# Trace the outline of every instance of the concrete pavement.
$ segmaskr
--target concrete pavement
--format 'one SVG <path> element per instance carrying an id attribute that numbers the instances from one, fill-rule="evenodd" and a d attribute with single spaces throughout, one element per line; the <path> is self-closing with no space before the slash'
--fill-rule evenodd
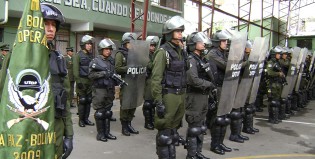
<path id="1" fill-rule="evenodd" d="M 211 138 L 208 130 L 204 141 L 203 154 L 212 159 L 247 159 L 258 158 L 262 159 L 266 158 L 287 159 L 305 159 L 310 158 L 315 159 L 315 101 L 310 101 L 307 107 L 302 110 L 288 120 L 276 125 L 270 124 L 266 121 L 268 117 L 267 114 L 267 108 L 261 113 L 257 113 L 255 120 L 255 127 L 261 130 L 259 133 L 252 135 L 242 133 L 250 138 L 250 140 L 243 143 L 237 143 L 229 141 L 228 139 L 230 132 L 229 127 L 224 142 L 228 146 L 232 148 L 233 152 L 228 152 L 224 155 L 217 155 L 210 151 L 210 144 Z M 96 126 L 88 126 L 84 128 L 78 127 L 78 116 L 76 115 L 77 109 L 72 107 L 74 130 L 75 134 L 74 139 L 74 149 L 69 159 L 148 159 L 157 159 L 157 155 L 155 153 L 155 136 L 158 130 L 148 130 L 143 127 L 144 123 L 144 118 L 142 112 L 142 107 L 138 107 L 136 113 L 136 117 L 132 123 L 136 129 L 140 131 L 140 134 L 128 137 L 121 135 L 121 126 L 119 120 L 115 122 L 111 122 L 111 133 L 117 136 L 118 140 L 110 140 L 107 142 L 102 142 L 96 141 Z M 185 159 L 186 155 L 186 150 L 180 145 L 177 149 L 177 159 Z M 119 100 L 115 100 L 113 109 L 115 118 L 119 119 Z M 185 120 L 183 120 L 184 126 L 179 131 L 180 135 L 185 136 L 185 132 L 187 127 Z M 90 120 L 94 121 L 94 111 L 91 111 Z"/>

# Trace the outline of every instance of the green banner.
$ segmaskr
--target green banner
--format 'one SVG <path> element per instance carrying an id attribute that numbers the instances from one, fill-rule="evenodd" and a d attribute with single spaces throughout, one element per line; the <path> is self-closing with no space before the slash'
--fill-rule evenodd
<path id="1" fill-rule="evenodd" d="M 6 76 L 1 99 L 0 116 L 0 159 L 55 159 L 55 146 L 56 138 L 54 128 L 54 112 L 53 97 L 51 91 L 49 68 L 49 56 L 44 26 L 44 22 L 41 11 L 39 0 L 27 0 L 27 2 L 21 19 L 19 25 L 9 64 L 6 70 Z"/>

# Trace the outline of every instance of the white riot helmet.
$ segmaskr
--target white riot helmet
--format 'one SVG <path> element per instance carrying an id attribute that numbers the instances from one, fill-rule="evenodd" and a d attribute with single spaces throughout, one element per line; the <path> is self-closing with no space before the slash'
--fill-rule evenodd
<path id="1" fill-rule="evenodd" d="M 98 46 L 99 55 L 100 54 L 102 54 L 102 50 L 106 48 L 113 49 L 111 50 L 116 50 L 116 46 L 114 42 L 113 42 L 109 39 L 104 39 L 102 40 L 101 40 Z"/>
<path id="2" fill-rule="evenodd" d="M 89 35 L 84 35 L 81 40 L 80 43 L 81 49 L 85 49 L 85 44 L 92 44 L 94 39 L 95 38 Z"/>

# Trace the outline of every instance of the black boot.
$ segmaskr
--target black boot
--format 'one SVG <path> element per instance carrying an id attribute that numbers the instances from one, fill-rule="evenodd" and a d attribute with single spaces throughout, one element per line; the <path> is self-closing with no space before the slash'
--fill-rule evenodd
<path id="1" fill-rule="evenodd" d="M 198 134 L 197 141 L 197 155 L 196 153 L 197 159 L 211 159 L 209 158 L 204 156 L 201 152 L 202 152 L 202 148 L 204 136 L 203 133 L 199 135 Z"/>
<path id="2" fill-rule="evenodd" d="M 282 101 L 279 108 L 279 118 L 280 120 L 284 120 L 288 119 L 288 115 L 285 113 L 286 102 L 287 100 L 286 99 L 282 99 Z"/>
<path id="3" fill-rule="evenodd" d="M 136 130 L 132 127 L 131 122 L 132 121 L 128 121 L 127 123 L 128 131 L 133 134 L 139 134 L 139 131 Z"/>
<path id="4" fill-rule="evenodd" d="M 291 110 L 295 111 L 299 111 L 300 109 L 301 108 L 297 107 L 298 103 L 298 97 L 296 93 L 295 92 L 292 96 L 292 98 L 291 102 L 292 100 L 291 105 Z"/>
<path id="5" fill-rule="evenodd" d="M 211 136 L 211 140 L 210 151 L 211 151 L 217 154 L 224 155 L 225 153 L 226 152 L 222 150 L 220 144 L 220 136 L 221 126 L 214 124 L 213 124 L 210 131 Z"/>
<path id="6" fill-rule="evenodd" d="M 230 124 L 231 133 L 229 139 L 231 141 L 232 141 L 240 143 L 244 143 L 244 140 L 241 138 L 239 136 L 241 132 L 241 120 L 239 119 L 231 119 L 231 126 Z"/>
<path id="7" fill-rule="evenodd" d="M 263 104 L 263 96 L 257 96 L 254 105 L 255 103 L 256 111 L 257 112 L 263 112 L 262 106 Z"/>
<path id="8" fill-rule="evenodd" d="M 130 136 L 130 133 L 128 129 L 128 122 L 126 121 L 121 121 L 122 129 L 122 134 L 126 136 Z"/>
<path id="9" fill-rule="evenodd" d="M 254 123 L 253 114 L 254 113 L 248 115 L 248 116 L 250 128 L 251 131 L 255 133 L 259 132 L 259 129 L 253 127 L 253 121 Z"/>
<path id="10" fill-rule="evenodd" d="M 226 132 L 227 125 L 223 126 L 221 126 L 220 137 L 220 146 L 223 151 L 227 152 L 231 152 L 232 150 L 232 149 L 228 147 L 223 143 Z"/>
<path id="11" fill-rule="evenodd" d="M 154 126 L 152 120 L 153 122 L 152 118 L 153 120 L 152 114 L 152 110 L 151 108 L 147 109 L 146 110 L 143 106 L 143 113 L 145 120 L 145 122 L 144 127 L 149 130 L 154 130 Z"/>
<path id="12" fill-rule="evenodd" d="M 96 121 L 97 134 L 96 139 L 99 141 L 107 142 L 107 138 L 105 136 L 105 128 L 104 119 L 95 119 Z"/>
<path id="13" fill-rule="evenodd" d="M 80 105 L 79 103 L 78 108 L 79 122 L 79 124 L 78 122 L 79 127 L 85 127 L 85 121 L 84 123 L 85 116 L 85 112 L 84 114 L 85 110 L 85 105 L 81 104 Z"/>
<path id="14" fill-rule="evenodd" d="M 187 154 L 186 159 L 197 159 L 196 155 L 197 153 L 197 138 L 195 137 L 187 137 L 186 142 Z M 189 135 L 188 133 L 187 136 Z"/>
<path id="15" fill-rule="evenodd" d="M 252 115 L 252 110 L 253 112 L 252 108 L 248 107 L 246 108 L 245 109 L 245 114 L 243 120 L 243 127 L 242 132 L 249 134 L 255 134 L 255 133 L 251 128 L 251 121 L 253 116 Z"/>
<path id="16" fill-rule="evenodd" d="M 85 112 L 84 121 L 85 125 L 94 126 L 95 124 L 88 119 L 90 114 L 91 105 L 90 104 L 86 104 L 85 107 Z"/>
<path id="17" fill-rule="evenodd" d="M 104 133 L 106 138 L 112 140 L 116 140 L 117 138 L 117 137 L 111 134 L 110 131 L 110 119 L 105 119 L 105 133 Z"/>

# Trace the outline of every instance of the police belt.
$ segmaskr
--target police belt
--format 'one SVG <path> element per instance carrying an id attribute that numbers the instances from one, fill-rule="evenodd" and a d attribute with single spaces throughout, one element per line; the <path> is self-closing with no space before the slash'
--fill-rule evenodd
<path id="1" fill-rule="evenodd" d="M 187 86 L 187 93 L 196 93 L 206 95 L 204 94 L 209 94 L 209 89 L 206 89 L 204 90 L 200 88 L 198 88 L 191 86 Z"/>
<path id="2" fill-rule="evenodd" d="M 173 94 L 180 95 L 186 93 L 186 88 L 163 88 L 162 91 L 163 94 L 167 94 L 172 93 Z"/>

